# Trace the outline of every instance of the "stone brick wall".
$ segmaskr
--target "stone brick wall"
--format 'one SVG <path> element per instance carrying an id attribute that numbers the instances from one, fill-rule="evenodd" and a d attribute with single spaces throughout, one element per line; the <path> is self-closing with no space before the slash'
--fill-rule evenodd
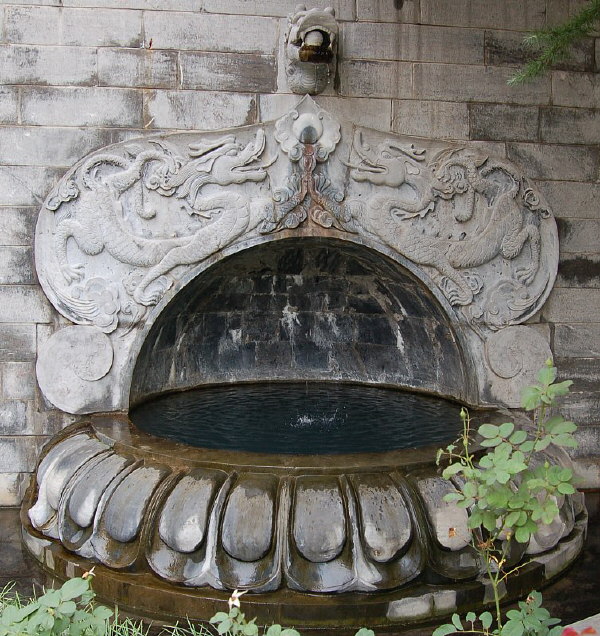
<path id="1" fill-rule="evenodd" d="M 72 419 L 47 406 L 36 387 L 34 369 L 37 347 L 61 322 L 37 284 L 33 260 L 33 236 L 37 211 L 50 189 L 72 164 L 90 151 L 110 143 L 163 131 L 215 129 L 274 119 L 299 99 L 288 92 L 280 53 L 286 15 L 294 9 L 295 0 L 0 0 L 0 505 L 17 505 L 43 442 Z M 581 425 L 580 471 L 589 485 L 600 485 L 600 388 L 598 382 L 600 363 L 600 155 L 599 80 L 600 38 L 581 43 L 572 59 L 539 81 L 514 89 L 505 83 L 525 53 L 520 43 L 525 30 L 557 23 L 583 3 L 579 0 L 391 0 L 318 0 L 310 6 L 333 4 L 341 27 L 338 79 L 318 100 L 325 108 L 362 125 L 412 135 L 476 143 L 492 153 L 515 160 L 542 187 L 558 218 L 561 240 L 561 262 L 557 286 L 537 320 L 543 323 L 562 375 L 576 380 L 566 411 Z"/>

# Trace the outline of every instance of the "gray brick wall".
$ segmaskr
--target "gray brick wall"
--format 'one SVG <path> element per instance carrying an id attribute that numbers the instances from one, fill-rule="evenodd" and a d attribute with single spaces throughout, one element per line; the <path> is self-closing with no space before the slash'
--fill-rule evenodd
<path id="1" fill-rule="evenodd" d="M 73 419 L 51 409 L 36 390 L 34 368 L 37 347 L 61 322 L 37 284 L 32 254 L 35 217 L 44 197 L 67 169 L 87 152 L 110 143 L 160 131 L 222 128 L 278 118 L 298 99 L 289 94 L 281 68 L 281 44 L 286 15 L 294 9 L 294 0 L 0 0 L 0 505 L 17 505 L 43 442 Z M 562 376 L 576 380 L 567 410 L 585 429 L 579 454 L 600 456 L 598 425 L 600 418 L 600 155 L 599 80 L 600 39 L 591 38 L 578 46 L 573 57 L 543 79 L 519 88 L 507 87 L 506 80 L 528 54 L 520 44 L 525 30 L 558 23 L 581 5 L 581 0 L 405 0 L 401 9 L 391 0 L 315 0 L 310 6 L 335 6 L 341 26 L 339 80 L 318 99 L 325 108 L 364 125 L 422 137 L 477 142 L 490 151 L 517 161 L 545 192 L 558 218 L 561 241 L 561 263 L 556 287 L 542 313 L 533 320 L 545 323 Z M 600 470 L 586 472 L 586 477 L 600 485 Z"/>

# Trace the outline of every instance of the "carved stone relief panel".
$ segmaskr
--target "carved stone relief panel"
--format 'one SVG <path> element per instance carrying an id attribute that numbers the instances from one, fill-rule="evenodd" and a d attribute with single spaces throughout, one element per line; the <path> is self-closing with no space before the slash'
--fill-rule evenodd
<path id="1" fill-rule="evenodd" d="M 484 344 L 495 333 L 524 322 L 539 309 L 550 292 L 556 274 L 558 245 L 555 221 L 540 194 L 515 165 L 470 149 L 432 141 L 417 141 L 340 122 L 307 97 L 277 122 L 250 126 L 223 133 L 177 134 L 121 143 L 91 154 L 69 171 L 47 199 L 41 211 L 36 232 L 36 261 L 41 285 L 58 312 L 86 330 L 62 330 L 49 339 L 38 360 L 38 380 L 46 398 L 69 413 L 127 409 L 131 373 L 144 335 L 165 305 L 181 287 L 221 257 L 254 245 L 291 236 L 319 236 L 351 241 L 382 252 L 407 267 L 429 287 L 460 330 L 476 366 L 481 394 L 472 401 L 496 399 L 511 404 L 507 391 L 485 392 L 500 365 Z M 74 388 L 52 371 L 57 359 L 68 360 L 79 370 L 76 386 L 95 385 L 94 391 Z M 91 339 L 103 349 L 103 355 L 86 364 Z"/>

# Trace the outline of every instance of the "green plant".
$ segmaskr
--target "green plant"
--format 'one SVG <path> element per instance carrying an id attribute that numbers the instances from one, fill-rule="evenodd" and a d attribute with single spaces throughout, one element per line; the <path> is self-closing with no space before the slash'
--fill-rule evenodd
<path id="1" fill-rule="evenodd" d="M 235 590 L 228 602 L 229 608 L 229 612 L 219 612 L 210 619 L 210 623 L 216 626 L 218 635 L 235 636 L 257 636 L 259 632 L 259 628 L 256 624 L 256 617 L 249 621 L 246 620 L 245 616 L 241 611 L 240 597 L 247 592 Z M 301 636 L 299 632 L 292 628 L 284 628 L 279 624 L 273 624 L 264 631 L 264 636 Z M 185 630 L 189 636 L 206 636 L 206 631 L 199 632 L 191 624 L 190 629 Z M 376 636 L 372 630 L 365 628 L 361 628 L 356 632 L 355 636 Z M 177 634 L 174 636 L 181 636 Z"/>
<path id="2" fill-rule="evenodd" d="M 47 591 L 41 596 L 25 604 L 17 595 L 11 599 L 5 587 L 0 598 L 0 636 L 22 635 L 55 636 L 66 634 L 70 636 L 98 636 L 110 633 L 109 620 L 114 614 L 111 610 L 101 605 L 93 606 L 92 601 L 95 595 L 90 584 L 92 576 L 91 571 L 80 578 L 74 578 L 65 582 L 60 589 Z"/>
<path id="3" fill-rule="evenodd" d="M 566 58 L 575 43 L 590 35 L 600 19 L 600 0 L 591 0 L 588 4 L 564 23 L 552 28 L 534 31 L 524 39 L 525 45 L 533 49 L 538 49 L 537 56 L 511 77 L 508 81 L 508 85 L 516 85 L 535 78 L 545 73 L 554 64 Z"/>
<path id="4" fill-rule="evenodd" d="M 525 389 L 522 395 L 522 407 L 533 413 L 531 428 L 517 428 L 512 421 L 498 425 L 484 424 L 477 429 L 484 452 L 475 449 L 470 415 L 466 410 L 462 410 L 463 434 L 457 442 L 438 452 L 437 462 L 448 462 L 442 473 L 445 479 L 453 479 L 457 490 L 446 495 L 444 499 L 470 511 L 468 526 L 471 531 L 472 544 L 484 565 L 494 596 L 495 620 L 490 612 L 479 614 L 469 613 L 465 619 L 470 627 L 464 629 L 462 620 L 456 613 L 452 618 L 452 624 L 445 624 L 435 630 L 433 636 L 445 636 L 451 632 L 465 631 L 506 636 L 540 635 L 559 633 L 554 626 L 560 621 L 551 618 L 541 604 L 541 595 L 533 591 L 526 601 L 519 603 L 519 610 L 511 610 L 504 621 L 500 608 L 500 589 L 503 582 L 522 565 L 511 565 L 510 553 L 514 543 L 526 544 L 537 530 L 538 523 L 550 524 L 559 512 L 556 498 L 575 493 L 571 470 L 548 462 L 537 455 L 551 444 L 573 448 L 577 446 L 573 435 L 577 425 L 551 412 L 557 398 L 568 393 L 571 381 L 556 382 L 557 370 L 549 359 L 537 375 L 538 383 Z"/>

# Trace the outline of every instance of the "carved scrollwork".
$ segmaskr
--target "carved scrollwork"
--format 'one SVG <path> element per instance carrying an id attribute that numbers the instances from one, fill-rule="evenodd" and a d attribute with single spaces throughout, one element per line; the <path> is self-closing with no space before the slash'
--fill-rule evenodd
<path id="1" fill-rule="evenodd" d="M 555 268 L 547 262 L 541 267 L 543 230 L 551 241 L 556 230 L 550 212 L 541 201 L 541 196 L 518 172 L 516 167 L 506 161 L 487 157 L 462 148 L 446 149 L 428 162 L 425 151 L 403 146 L 393 139 L 386 139 L 373 148 L 358 131 L 354 138 L 353 150 L 358 160 L 350 163 L 352 180 L 362 183 L 366 182 L 382 187 L 358 208 L 358 222 L 365 230 L 374 234 L 395 250 L 429 271 L 451 304 L 462 307 L 474 326 L 495 330 L 524 320 L 548 289 L 555 275 Z M 551 254 L 545 260 L 555 261 L 556 254 Z"/>
<path id="2" fill-rule="evenodd" d="M 168 275 L 177 267 L 193 265 L 200 262 L 258 224 L 269 200 L 258 197 L 251 201 L 233 187 L 248 183 L 258 183 L 266 179 L 265 165 L 258 161 L 265 148 L 265 132 L 259 128 L 248 143 L 239 143 L 233 135 L 189 144 L 186 157 L 176 146 L 161 140 L 151 140 L 145 145 L 127 145 L 119 152 L 96 154 L 87 159 L 62 182 L 48 198 L 46 208 L 53 212 L 51 252 L 60 274 L 48 277 L 48 261 L 41 277 L 51 297 L 65 314 L 76 323 L 93 325 L 108 333 L 114 331 L 122 320 L 143 315 L 144 311 L 134 308 L 157 304 L 172 283 Z M 182 232 L 173 232 L 166 216 L 189 219 Z M 96 275 L 102 260 L 110 269 L 109 277 Z M 168 208 L 161 199 L 172 198 L 177 204 Z M 214 189 L 210 194 L 204 194 L 207 187 Z"/>
<path id="3" fill-rule="evenodd" d="M 194 270 L 226 253 L 297 231 L 299 235 L 351 240 L 375 248 L 404 264 L 408 261 L 418 277 L 456 308 L 452 319 L 461 318 L 479 341 L 530 318 L 541 306 L 551 290 L 557 270 L 558 240 L 553 215 L 538 191 L 511 162 L 470 149 L 431 140 L 419 142 L 338 121 L 307 96 L 279 120 L 226 132 L 176 134 L 120 143 L 91 154 L 71 169 L 49 195 L 39 216 L 36 234 L 36 262 L 41 285 L 56 309 L 72 322 L 110 335 L 119 362 L 114 371 L 115 379 L 130 359 L 125 341 L 148 318 L 152 323 L 153 307 L 169 299 L 170 290 L 192 278 Z M 106 411 L 125 398 L 121 394 L 104 399 Z M 79 401 L 71 408 L 84 412 Z"/>

